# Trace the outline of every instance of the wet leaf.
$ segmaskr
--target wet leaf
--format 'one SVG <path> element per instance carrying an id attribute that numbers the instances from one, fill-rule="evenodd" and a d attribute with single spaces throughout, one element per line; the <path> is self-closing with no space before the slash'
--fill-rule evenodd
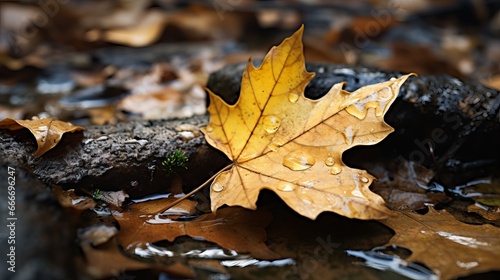
<path id="1" fill-rule="evenodd" d="M 77 210 L 77 212 L 83 211 L 89 209 L 96 208 L 96 202 L 92 198 L 85 196 L 80 196 L 76 195 L 74 189 L 67 190 L 63 190 L 60 186 L 53 186 L 52 189 L 53 193 L 61 206 L 65 208 L 69 208 Z"/>
<path id="2" fill-rule="evenodd" d="M 486 219 L 491 221 L 500 220 L 500 206 L 490 207 L 476 203 L 477 204 L 472 204 L 468 206 L 467 211 L 473 213 L 479 214 L 480 215 Z"/>
<path id="3" fill-rule="evenodd" d="M 94 247 L 87 241 L 82 242 L 80 245 L 85 256 L 85 261 L 80 263 L 79 264 L 87 275 L 95 279 L 117 276 L 125 271 L 148 269 L 155 269 L 164 271 L 171 274 L 181 276 L 181 278 L 191 278 L 194 276 L 188 267 L 177 263 L 169 266 L 162 266 L 133 259 L 126 256 L 121 252 L 115 239 L 111 239 L 110 241 L 98 247 Z"/>
<path id="4" fill-rule="evenodd" d="M 376 193 L 382 196 L 386 202 L 389 208 L 397 210 L 414 210 L 426 208 L 426 204 L 436 204 L 441 202 L 445 202 L 451 199 L 442 192 L 436 193 L 428 192 L 428 184 L 435 175 L 434 171 L 412 161 L 401 158 L 392 161 L 387 169 L 382 167 L 379 162 L 374 163 L 378 165 L 372 171 L 377 178 L 372 184 L 371 189 Z"/>
<path id="5" fill-rule="evenodd" d="M 397 96 L 400 87 L 409 75 L 386 82 L 363 87 L 352 93 L 342 90 L 343 83 L 335 84 L 324 97 L 318 100 L 311 100 L 304 97 L 304 88 L 314 75 L 305 71 L 301 29 L 277 47 L 273 47 L 257 70 L 250 62 L 243 75 L 240 98 L 235 105 L 229 105 L 210 91 L 210 124 L 202 130 L 208 143 L 225 153 L 233 162 L 231 170 L 221 173 L 211 185 L 211 198 L 213 211 L 224 204 L 254 209 L 261 189 L 270 189 L 279 195 L 289 206 L 302 215 L 314 219 L 323 211 L 330 211 L 349 217 L 363 219 L 382 219 L 391 215 L 382 198 L 367 189 L 374 177 L 365 171 L 348 167 L 342 161 L 342 153 L 353 146 L 376 144 L 394 130 L 382 120 L 384 115 Z"/>
<path id="6" fill-rule="evenodd" d="M 225 248 L 241 252 L 249 252 L 255 257 L 265 259 L 274 259 L 280 257 L 265 245 L 266 233 L 264 229 L 272 220 L 271 214 L 264 210 L 252 211 L 237 207 L 226 208 L 214 213 L 206 214 L 198 217 L 191 221 L 177 221 L 155 214 L 168 202 L 166 198 L 132 205 L 130 211 L 124 212 L 118 215 L 114 215 L 120 225 L 119 240 L 121 245 L 125 248 L 134 243 L 156 242 L 162 240 L 172 241 L 178 237 L 187 235 L 196 238 L 202 238 L 208 241 L 216 243 Z M 185 200 L 180 203 L 190 203 Z M 167 211 L 173 211 L 172 207 Z"/>
<path id="7" fill-rule="evenodd" d="M 103 244 L 107 242 L 116 235 L 117 231 L 118 231 L 115 226 L 100 225 L 95 225 L 85 228 L 80 228 L 78 231 L 78 238 L 83 241 L 89 243 L 93 246 L 97 246 Z"/>
<path id="8" fill-rule="evenodd" d="M 496 178 L 491 179 L 476 180 L 471 182 L 464 185 L 455 187 L 455 191 L 454 192 L 465 197 L 469 197 L 478 202 L 485 205 L 490 206 L 500 206 L 500 179 Z"/>
<path id="9" fill-rule="evenodd" d="M 118 207 L 121 207 L 123 202 L 130 196 L 123 190 L 117 191 L 102 191 L 98 189 L 96 189 L 93 194 L 94 199 L 101 200 Z"/>
<path id="10" fill-rule="evenodd" d="M 68 122 L 64 122 L 50 118 L 46 118 L 42 119 L 34 118 L 31 120 L 16 120 L 7 118 L 0 121 L 0 129 L 18 130 L 19 129 L 25 128 L 29 129 L 36 139 L 38 148 L 34 154 L 35 157 L 39 157 L 57 145 L 61 139 L 64 133 L 84 130 L 84 128 L 79 126 L 75 126 Z"/>
<path id="11" fill-rule="evenodd" d="M 406 261 L 422 263 L 429 267 L 443 279 L 449 279 L 474 273 L 500 269 L 500 238 L 500 228 L 489 225 L 470 225 L 459 222 L 454 217 L 444 210 L 437 210 L 430 208 L 428 214 L 422 215 L 410 212 L 401 212 L 398 217 L 385 220 L 381 222 L 392 228 L 396 233 L 388 244 L 408 248 L 413 252 Z"/>

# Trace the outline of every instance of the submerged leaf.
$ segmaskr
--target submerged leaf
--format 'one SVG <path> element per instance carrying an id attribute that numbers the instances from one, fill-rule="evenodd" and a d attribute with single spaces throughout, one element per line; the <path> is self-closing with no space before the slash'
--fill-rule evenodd
<path id="1" fill-rule="evenodd" d="M 216 243 L 225 248 L 244 253 L 249 252 L 255 257 L 263 259 L 277 259 L 279 255 L 270 250 L 265 244 L 266 236 L 265 228 L 272 220 L 271 214 L 265 210 L 252 211 L 237 207 L 226 208 L 214 213 L 206 214 L 189 221 L 176 221 L 155 213 L 162 209 L 169 200 L 162 199 L 130 205 L 131 211 L 127 211 L 114 216 L 120 224 L 120 231 L 118 237 L 121 245 L 126 248 L 130 245 L 136 243 L 156 242 L 162 240 L 172 241 L 177 237 L 186 235 Z M 184 200 L 174 207 L 183 207 L 182 205 L 192 201 Z"/>
<path id="2" fill-rule="evenodd" d="M 81 242 L 80 246 L 85 257 L 85 261 L 78 263 L 80 267 L 87 275 L 93 279 L 98 279 L 114 277 L 115 276 L 119 279 L 119 274 L 123 274 L 126 275 L 126 271 L 153 269 L 163 271 L 175 275 L 179 275 L 183 278 L 193 278 L 194 275 L 187 266 L 178 263 L 168 266 L 145 262 L 127 257 L 121 252 L 115 238 L 113 238 L 104 244 L 97 247 L 92 246 L 90 243 L 85 241 Z"/>
<path id="3" fill-rule="evenodd" d="M 384 115 L 397 96 L 400 87 L 409 75 L 386 82 L 363 87 L 352 93 L 342 90 L 343 83 L 334 85 L 324 97 L 318 100 L 305 99 L 304 89 L 315 74 L 306 72 L 301 39 L 303 28 L 277 47 L 273 47 L 257 70 L 250 62 L 243 75 L 240 98 L 235 105 L 229 105 L 210 91 L 210 124 L 202 130 L 208 143 L 225 153 L 233 162 L 232 169 L 220 174 L 213 182 L 211 188 L 212 209 L 215 210 L 224 204 L 254 209 L 261 189 L 270 189 L 279 195 L 289 206 L 302 215 L 314 219 L 323 211 L 330 211 L 349 217 L 363 219 L 385 219 L 392 214 L 384 205 L 383 199 L 368 189 L 374 178 L 365 171 L 348 167 L 342 161 L 342 153 L 353 146 L 376 144 L 394 130 L 382 120 Z"/>
<path id="4" fill-rule="evenodd" d="M 68 122 L 64 122 L 50 118 L 46 118 L 42 119 L 34 118 L 31 120 L 17 120 L 6 118 L 0 122 L 0 129 L 18 130 L 19 129 L 25 128 L 29 129 L 36 139 L 38 147 L 37 151 L 34 154 L 35 157 L 39 157 L 57 145 L 61 139 L 64 133 L 84 130 L 84 128 L 80 126 L 75 126 Z"/>
<path id="5" fill-rule="evenodd" d="M 393 229 L 396 233 L 388 244 L 409 248 L 413 252 L 406 261 L 424 263 L 443 279 L 450 279 L 474 273 L 500 269 L 500 237 L 500 228 L 490 225 L 470 225 L 457 221 L 454 217 L 444 210 L 437 210 L 430 208 L 428 213 L 424 215 L 408 212 L 402 212 L 398 217 L 385 220 L 381 222 Z"/>

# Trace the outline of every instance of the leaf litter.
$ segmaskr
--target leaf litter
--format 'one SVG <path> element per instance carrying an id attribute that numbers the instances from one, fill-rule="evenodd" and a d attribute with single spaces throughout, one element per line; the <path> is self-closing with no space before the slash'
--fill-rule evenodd
<path id="1" fill-rule="evenodd" d="M 265 259 L 275 259 L 280 257 L 265 245 L 266 235 L 265 228 L 272 220 L 271 214 L 263 210 L 252 211 L 237 207 L 225 208 L 215 213 L 204 214 L 188 221 L 176 221 L 177 218 L 157 213 L 168 202 L 175 199 L 166 199 L 154 200 L 130 205 L 130 211 L 125 211 L 114 215 L 120 225 L 119 242 L 125 248 L 137 243 L 155 242 L 163 240 L 173 241 L 180 236 L 190 236 L 194 238 L 199 238 L 216 243 L 225 248 L 240 252 L 249 253 L 256 258 Z M 176 206 L 187 210 L 184 214 L 191 214 L 196 204 L 189 200 L 185 200 Z"/>
<path id="2" fill-rule="evenodd" d="M 223 208 L 214 213 L 196 215 L 196 203 L 186 200 L 166 213 L 157 213 L 170 201 L 162 200 L 137 203 L 111 213 L 121 226 L 118 232 L 103 230 L 114 236 L 96 236 L 103 239 L 95 246 L 91 246 L 92 238 L 82 240 L 80 244 L 88 262 L 83 264 L 89 275 L 96 277 L 114 276 L 125 270 L 146 269 L 161 270 L 171 275 L 194 277 L 195 263 L 176 262 L 168 267 L 127 258 L 119 248 L 141 243 L 153 244 L 169 241 L 176 242 L 183 236 L 211 241 L 224 248 L 241 252 L 247 252 L 260 259 L 276 259 L 292 257 L 298 262 L 290 263 L 287 271 L 281 272 L 281 276 L 300 275 L 316 279 L 319 272 L 323 272 L 350 277 L 383 277 L 388 275 L 351 265 L 352 260 L 343 250 L 369 250 L 378 246 L 392 244 L 412 250 L 410 256 L 405 258 L 403 262 L 417 262 L 425 264 L 441 277 L 447 279 L 474 273 L 500 269 L 497 263 L 499 249 L 498 238 L 498 228 L 490 225 L 468 225 L 458 221 L 444 210 L 431 210 L 425 215 L 399 210 L 400 215 L 381 221 L 396 232 L 389 242 L 390 233 L 368 221 L 347 220 L 331 213 L 318 214 L 325 210 L 324 204 L 311 211 L 304 205 L 310 204 L 302 200 L 299 208 L 283 197 L 283 193 L 298 193 L 297 189 L 307 190 L 318 185 L 317 180 L 309 184 L 304 179 L 321 163 L 330 175 L 337 175 L 336 163 L 340 165 L 341 173 L 350 169 L 341 162 L 342 151 L 355 145 L 376 143 L 393 130 L 383 122 L 383 115 L 392 101 L 384 105 L 365 95 L 366 91 L 397 96 L 397 89 L 405 79 L 386 82 L 383 86 L 375 85 L 370 89 L 352 93 L 343 92 L 341 84 L 331 88 L 343 97 L 336 100 L 341 122 L 350 124 L 359 120 L 368 120 L 380 130 L 378 138 L 363 139 L 362 129 L 369 130 L 368 137 L 373 133 L 370 127 L 346 126 L 333 132 L 338 136 L 334 146 L 340 147 L 339 151 L 327 150 L 332 153 L 320 153 L 306 145 L 322 139 L 307 136 L 295 135 L 292 129 L 283 129 L 289 124 L 279 113 L 262 114 L 262 118 L 258 118 L 250 111 L 241 110 L 235 115 L 247 114 L 261 130 L 259 135 L 267 139 L 260 151 L 266 155 L 267 164 L 279 166 L 287 175 L 303 173 L 307 176 L 281 179 L 273 186 L 271 180 L 261 179 L 253 182 L 238 174 L 246 186 L 265 182 L 264 187 L 255 187 L 251 199 L 244 203 L 238 201 L 237 192 L 235 198 L 218 195 L 234 185 L 212 183 L 211 191 L 217 208 L 225 204 L 254 208 L 259 192 L 263 189 L 270 189 L 280 196 L 285 203 L 303 216 L 317 219 L 312 221 L 291 212 L 283 216 L 284 204 L 270 212 L 266 209 L 248 210 L 238 207 Z M 356 170 L 357 190 L 363 190 L 363 209 L 354 209 L 348 201 L 348 210 L 326 209 L 349 217 L 363 219 L 378 219 L 391 216 L 380 198 L 369 191 L 368 187 L 374 179 L 370 174 Z M 290 71 L 303 77 L 296 85 L 287 85 L 293 91 L 284 98 L 291 104 L 311 102 L 301 95 L 303 88 L 312 75 L 303 71 Z M 250 163 L 255 154 L 243 152 L 246 143 L 237 150 L 222 142 L 213 141 L 228 155 L 237 155 L 236 160 L 244 159 L 236 165 L 250 169 Z M 276 62 L 283 63 L 279 59 L 280 49 L 274 48 L 268 57 L 273 58 L 256 70 L 249 64 L 246 75 L 253 86 L 266 75 L 252 75 Z M 211 115 L 215 110 L 220 120 L 239 123 L 237 119 L 231 121 L 223 113 L 223 101 L 211 93 Z M 405 178 L 411 173 L 409 169 L 397 175 L 399 186 L 407 183 L 420 184 L 418 176 Z M 319 268 L 312 272 L 305 269 L 304 263 L 311 260 L 319 261 L 316 252 L 323 252 Z M 311 157 L 293 149 L 287 149 L 284 135 L 299 140 L 293 148 L 304 148 Z M 301 43 L 292 43 L 288 38 L 283 44 L 293 54 L 299 52 Z M 324 122 L 325 108 L 319 116 L 314 115 L 305 121 L 305 127 L 312 126 L 310 118 Z M 217 261 L 197 264 L 216 267 L 221 273 L 225 273 Z M 322 106 L 313 102 L 307 106 L 301 105 L 300 111 Z M 213 123 L 204 129 L 205 135 L 213 133 L 215 128 Z M 61 196 L 67 207 L 74 203 L 74 199 Z M 302 194 L 310 202 L 316 204 L 315 197 Z M 241 136 L 234 132 L 226 143 Z M 422 199 L 417 208 L 421 208 L 422 203 L 438 203 Z M 320 234 L 333 234 L 332 238 L 328 235 L 320 242 Z M 260 150 L 252 143 L 249 147 L 255 152 Z M 332 259 L 341 265 L 330 267 Z M 295 110 L 281 107 L 282 113 Z M 276 153 L 277 157 L 268 157 L 266 153 Z M 317 129 L 313 134 L 327 133 Z M 219 176 L 229 181 L 228 174 Z M 259 139 L 248 140 L 259 144 Z M 430 179 L 423 176 L 424 184 Z M 287 150 L 281 153 L 275 152 L 279 150 Z"/>

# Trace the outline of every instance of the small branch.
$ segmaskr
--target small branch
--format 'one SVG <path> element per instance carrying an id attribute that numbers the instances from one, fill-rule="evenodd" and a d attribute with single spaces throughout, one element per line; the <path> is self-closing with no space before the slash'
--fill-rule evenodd
<path id="1" fill-rule="evenodd" d="M 233 167 L 233 164 L 230 164 L 219 171 L 202 184 L 201 185 L 182 197 L 173 202 L 169 204 L 161 210 L 160 209 L 159 213 L 162 213 L 179 203 L 189 197 L 195 193 L 200 190 L 213 180 L 219 175 L 223 172 Z"/>

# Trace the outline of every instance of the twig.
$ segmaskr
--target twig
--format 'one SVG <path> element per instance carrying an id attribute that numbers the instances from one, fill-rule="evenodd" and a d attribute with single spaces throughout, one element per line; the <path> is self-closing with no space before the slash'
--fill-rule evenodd
<path id="1" fill-rule="evenodd" d="M 174 206 L 180 202 L 184 200 L 203 188 L 204 187 L 210 182 L 215 179 L 218 175 L 225 171 L 229 169 L 234 165 L 232 164 L 230 164 L 222 169 L 212 176 L 206 181 L 198 187 L 193 190 L 187 194 L 186 194 L 182 197 L 169 204 L 161 210 L 160 209 L 159 213 L 162 213 Z"/>

